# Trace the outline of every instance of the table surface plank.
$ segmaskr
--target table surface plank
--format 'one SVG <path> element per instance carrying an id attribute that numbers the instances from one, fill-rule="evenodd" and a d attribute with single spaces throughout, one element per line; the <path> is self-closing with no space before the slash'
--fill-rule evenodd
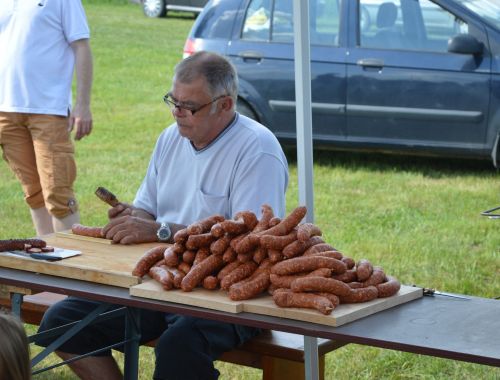
<path id="1" fill-rule="evenodd" d="M 127 289 L 84 281 L 69 279 L 5 268 L 0 268 L 0 283 L 82 297 L 129 306 L 183 314 L 245 325 L 337 340 L 347 343 L 354 343 L 483 364 L 500 367 L 500 301 L 491 299 L 472 297 L 468 300 L 460 300 L 442 296 L 424 297 L 361 319 L 339 327 L 326 326 L 313 323 L 244 312 L 236 314 L 155 300 L 134 297 L 129 294 Z"/>

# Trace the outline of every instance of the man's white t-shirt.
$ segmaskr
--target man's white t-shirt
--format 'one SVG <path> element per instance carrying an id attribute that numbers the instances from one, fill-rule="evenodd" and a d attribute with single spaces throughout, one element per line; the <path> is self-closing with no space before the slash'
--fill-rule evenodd
<path id="1" fill-rule="evenodd" d="M 74 54 L 70 45 L 74 41 L 89 38 L 90 34 L 83 7 L 80 0 L 0 0 L 0 111 L 60 115 L 67 116 L 71 103 L 71 89 L 74 67 Z"/>
<path id="2" fill-rule="evenodd" d="M 237 114 L 234 120 L 209 146 L 198 152 L 188 139 L 181 136 L 175 124 L 164 130 L 157 141 L 147 172 L 134 201 L 134 206 L 145 210 L 155 217 L 157 222 L 170 222 L 186 225 L 211 215 L 220 214 L 228 219 L 234 217 L 237 212 L 247 210 L 253 211 L 260 219 L 262 204 L 269 204 L 273 209 L 276 216 L 284 217 L 285 213 L 285 194 L 288 183 L 288 169 L 286 157 L 275 136 L 264 126 L 244 116 Z"/>

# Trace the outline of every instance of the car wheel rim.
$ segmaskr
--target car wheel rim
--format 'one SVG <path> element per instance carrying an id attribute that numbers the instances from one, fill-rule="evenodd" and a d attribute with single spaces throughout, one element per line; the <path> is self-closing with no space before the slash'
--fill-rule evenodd
<path id="1" fill-rule="evenodd" d="M 144 11 L 148 16 L 154 16 L 158 15 L 161 11 L 161 1 L 157 0 L 145 0 L 143 5 Z"/>

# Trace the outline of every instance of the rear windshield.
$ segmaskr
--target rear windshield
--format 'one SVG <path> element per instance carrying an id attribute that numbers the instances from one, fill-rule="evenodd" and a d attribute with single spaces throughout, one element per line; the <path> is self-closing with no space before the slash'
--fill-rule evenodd
<path id="1" fill-rule="evenodd" d="M 230 4 L 235 2 L 226 0 L 223 2 L 214 1 L 204 12 L 204 14 L 200 21 L 194 34 L 194 38 L 219 39 L 229 39 L 234 21 L 236 17 L 237 11 L 235 6 L 230 6 Z"/>

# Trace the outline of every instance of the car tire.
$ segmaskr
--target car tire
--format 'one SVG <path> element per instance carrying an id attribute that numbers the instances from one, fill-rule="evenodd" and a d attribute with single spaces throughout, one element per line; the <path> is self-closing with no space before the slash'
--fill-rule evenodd
<path id="1" fill-rule="evenodd" d="M 165 0 L 143 0 L 143 11 L 146 16 L 149 17 L 155 18 L 156 17 L 162 17 L 166 16 L 167 10 L 166 12 L 166 7 Z"/>
<path id="2" fill-rule="evenodd" d="M 259 121 L 257 116 L 255 113 L 247 103 L 241 99 L 237 99 L 237 105 L 236 109 L 240 114 L 248 117 L 254 120 Z"/>

